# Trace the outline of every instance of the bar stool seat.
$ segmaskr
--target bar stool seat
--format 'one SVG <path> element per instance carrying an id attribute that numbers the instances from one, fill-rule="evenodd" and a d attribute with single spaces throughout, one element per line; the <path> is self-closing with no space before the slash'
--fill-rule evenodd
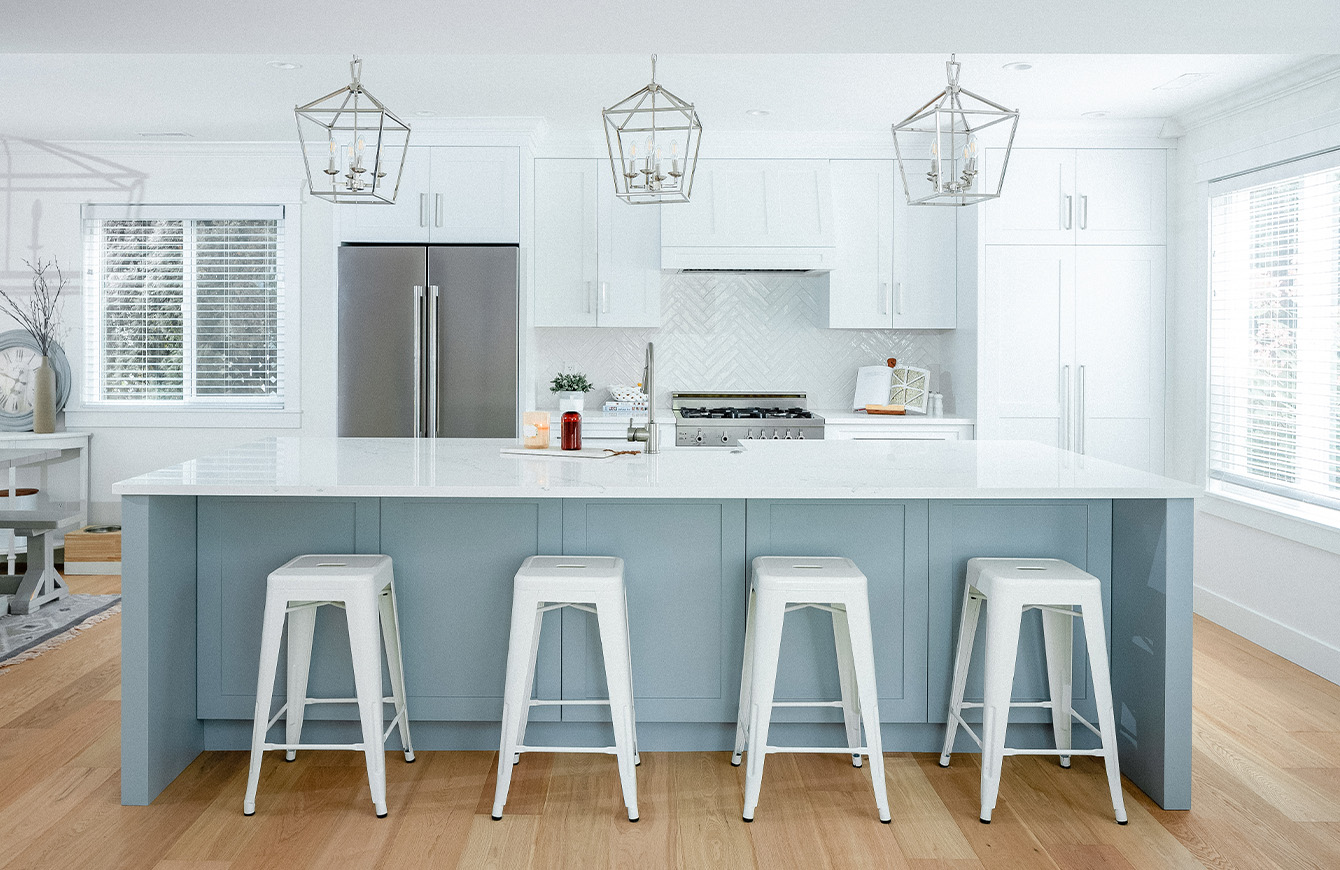
<path id="1" fill-rule="evenodd" d="M 386 817 L 385 741 L 398 726 L 406 762 L 414 761 L 405 696 L 398 619 L 391 558 L 384 555 L 305 555 L 294 558 L 268 576 L 247 789 L 244 801 L 244 815 L 253 816 L 263 750 L 284 749 L 287 761 L 294 761 L 298 749 L 359 750 L 364 751 L 372 800 L 378 817 Z M 329 605 L 345 609 L 356 692 L 355 698 L 308 698 L 307 688 L 317 608 Z M 305 710 L 309 704 L 357 703 L 363 740 L 352 744 L 304 744 L 300 742 Z M 287 700 L 272 717 L 270 710 L 285 623 L 288 627 Z M 282 716 L 285 720 L 285 742 L 267 742 L 266 735 Z M 381 664 L 384 649 L 393 695 L 383 696 Z M 387 702 L 394 706 L 394 717 L 385 725 L 383 707 Z"/>
<path id="2" fill-rule="evenodd" d="M 640 763 L 637 748 L 623 559 L 604 556 L 537 556 L 525 558 L 515 577 L 497 778 L 492 819 L 501 820 L 510 787 L 513 767 L 523 752 L 593 753 L 615 755 L 629 821 L 638 821 L 635 766 Z M 532 695 L 543 613 L 568 607 L 595 614 L 598 626 L 609 698 L 587 700 L 533 699 Z M 600 747 L 539 746 L 524 743 L 530 709 L 534 706 L 598 705 L 610 707 L 615 745 Z"/>
<path id="3" fill-rule="evenodd" d="M 1062 767 L 1069 767 L 1073 754 L 1103 757 L 1116 819 L 1123 826 L 1127 820 L 1121 788 L 1100 579 L 1060 559 L 973 558 L 968 561 L 949 712 L 940 766 L 948 767 L 958 727 L 963 727 L 982 750 L 980 821 L 988 824 L 997 802 L 1003 757 L 1007 755 L 1059 755 Z M 1042 702 L 1010 702 L 1022 614 L 1031 609 L 1041 610 L 1050 700 Z M 1010 708 L 1039 707 L 1050 709 L 1056 749 L 1018 749 L 1004 746 Z M 1098 716 L 1096 727 L 1072 709 L 1073 618 L 1082 618 Z M 963 702 L 964 694 L 982 602 L 987 603 L 984 696 L 982 703 Z M 1077 750 L 1072 747 L 1071 723 L 1078 722 L 1100 738 L 1099 749 Z M 983 709 L 982 732 L 979 736 L 962 716 L 963 709 Z"/>
<path id="4" fill-rule="evenodd" d="M 866 577 L 849 558 L 764 556 L 753 559 L 736 738 L 731 764 L 739 766 L 743 752 L 748 751 L 743 819 L 752 822 L 757 806 L 766 754 L 781 752 L 850 752 L 855 767 L 860 767 L 862 756 L 869 756 L 871 775 L 880 821 L 891 822 L 885 782 Z M 839 674 L 841 701 L 777 702 L 774 695 L 785 613 L 806 607 L 831 612 Z M 767 742 L 773 708 L 807 706 L 842 707 L 847 737 L 847 747 L 813 747 L 771 746 Z M 865 728 L 865 743 L 861 738 L 862 723 Z"/>

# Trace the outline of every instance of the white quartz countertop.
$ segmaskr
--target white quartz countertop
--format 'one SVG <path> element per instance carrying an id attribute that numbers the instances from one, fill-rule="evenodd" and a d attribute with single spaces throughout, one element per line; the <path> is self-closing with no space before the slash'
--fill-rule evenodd
<path id="1" fill-rule="evenodd" d="M 974 425 L 975 421 L 971 418 L 951 417 L 931 417 L 913 412 L 902 415 L 874 414 L 846 409 L 812 409 L 815 413 L 824 418 L 826 424 L 843 425 L 861 424 L 911 426 L 940 425 L 955 426 Z"/>
<path id="2" fill-rule="evenodd" d="M 112 489 L 118 495 L 149 495 L 410 497 L 729 498 L 819 499 L 824 498 L 1191 498 L 1200 493 L 1193 485 L 1030 442 L 990 441 L 766 441 L 748 443 L 744 449 L 668 448 L 656 455 L 624 455 L 600 460 L 500 454 L 500 449 L 518 445 L 512 439 L 388 439 L 279 437 L 253 442 L 119 482 Z"/>

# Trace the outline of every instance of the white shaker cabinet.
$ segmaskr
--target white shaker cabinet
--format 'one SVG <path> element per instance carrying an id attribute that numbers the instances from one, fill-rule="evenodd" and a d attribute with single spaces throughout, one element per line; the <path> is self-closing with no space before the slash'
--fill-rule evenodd
<path id="1" fill-rule="evenodd" d="M 981 297 L 978 435 L 985 439 L 1026 439 L 1155 472 L 1162 469 L 1163 439 L 1165 248 L 1158 246 L 987 245 L 985 249 L 985 286 Z"/>
<path id="2" fill-rule="evenodd" d="M 519 242 L 519 149 L 514 147 L 410 146 L 394 205 L 340 205 L 341 236 L 344 241 L 513 244 Z"/>
<path id="3" fill-rule="evenodd" d="M 617 198 L 607 162 L 591 159 L 539 159 L 535 161 L 535 326 L 559 326 L 654 327 L 660 324 L 660 207 L 628 204 Z"/>
<path id="4" fill-rule="evenodd" d="M 829 328 L 851 328 L 953 329 L 957 323 L 956 208 L 907 206 L 894 162 L 877 160 L 835 160 L 831 162 L 834 232 L 837 250 L 833 271 L 829 273 Z"/>
<path id="5" fill-rule="evenodd" d="M 1159 149 L 1021 149 L 1011 151 L 1001 198 L 984 204 L 987 244 L 1164 245 L 1166 238 L 1166 151 Z M 1000 159 L 1001 151 L 991 150 L 991 159 Z"/>
<path id="6" fill-rule="evenodd" d="M 662 245 L 675 248 L 805 247 L 834 244 L 828 160 L 703 160 L 696 169 L 690 202 L 665 207 L 662 219 Z"/>

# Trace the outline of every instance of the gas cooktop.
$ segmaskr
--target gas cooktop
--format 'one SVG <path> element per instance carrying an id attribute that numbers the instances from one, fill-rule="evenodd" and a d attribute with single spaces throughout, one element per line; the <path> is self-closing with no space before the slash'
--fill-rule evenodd
<path id="1" fill-rule="evenodd" d="M 676 424 L 676 446 L 729 446 L 744 440 L 799 440 L 823 438 L 823 419 L 806 409 L 806 395 L 801 393 L 761 392 L 757 393 L 739 392 L 671 392 L 671 405 Z"/>

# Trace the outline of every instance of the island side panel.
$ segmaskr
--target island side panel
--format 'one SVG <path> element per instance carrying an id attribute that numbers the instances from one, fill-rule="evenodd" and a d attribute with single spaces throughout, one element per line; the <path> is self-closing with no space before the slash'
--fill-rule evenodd
<path id="1" fill-rule="evenodd" d="M 1113 505 L 1113 692 L 1122 772 L 1166 810 L 1191 808 L 1193 527 L 1193 502 L 1189 499 L 1116 500 Z"/>
<path id="2" fill-rule="evenodd" d="M 192 496 L 128 496 L 122 498 L 122 735 L 122 804 L 147 806 L 203 749 L 203 730 L 196 714 L 196 498 Z"/>

